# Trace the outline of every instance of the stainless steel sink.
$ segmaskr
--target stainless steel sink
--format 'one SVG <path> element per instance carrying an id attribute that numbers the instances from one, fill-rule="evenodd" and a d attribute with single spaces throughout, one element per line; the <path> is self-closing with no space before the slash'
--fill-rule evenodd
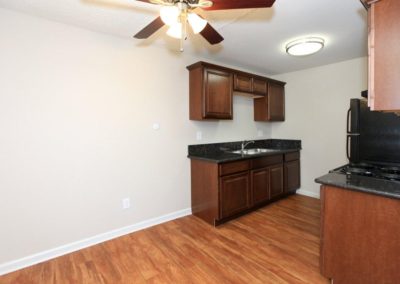
<path id="1" fill-rule="evenodd" d="M 245 155 L 254 155 L 264 153 L 276 152 L 280 150 L 275 149 L 259 148 L 252 148 L 250 149 L 244 149 L 243 151 L 241 150 L 232 151 L 231 153 Z"/>

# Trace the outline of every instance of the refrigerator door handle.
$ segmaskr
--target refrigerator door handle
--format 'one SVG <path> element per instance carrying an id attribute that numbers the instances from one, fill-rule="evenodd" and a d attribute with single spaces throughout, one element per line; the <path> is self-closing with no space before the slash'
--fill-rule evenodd
<path id="1" fill-rule="evenodd" d="M 346 119 L 347 123 L 346 127 L 347 135 L 350 136 L 358 136 L 361 134 L 359 133 L 352 133 L 350 127 L 351 120 L 350 122 L 351 107 L 347 112 L 347 121 Z"/>
<path id="2" fill-rule="evenodd" d="M 350 150 L 349 148 L 351 144 L 351 137 L 353 136 L 348 135 L 346 141 L 346 151 L 347 159 L 350 160 Z"/>
<path id="3" fill-rule="evenodd" d="M 348 135 L 350 132 L 350 120 L 351 108 L 349 108 L 349 110 L 347 112 L 347 118 L 346 123 L 347 121 L 346 129 Z"/>

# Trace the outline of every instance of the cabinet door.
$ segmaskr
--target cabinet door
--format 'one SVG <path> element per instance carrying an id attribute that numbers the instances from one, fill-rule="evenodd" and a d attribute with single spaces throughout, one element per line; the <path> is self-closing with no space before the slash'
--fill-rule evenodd
<path id="1" fill-rule="evenodd" d="M 295 160 L 290 162 L 286 162 L 284 166 L 285 180 L 285 191 L 288 192 L 293 191 L 299 188 L 300 186 L 300 162 L 299 160 Z"/>
<path id="2" fill-rule="evenodd" d="M 283 194 L 284 190 L 283 183 L 283 166 L 284 165 L 280 164 L 279 165 L 271 166 L 269 169 L 269 176 L 270 184 L 269 182 L 270 188 L 270 194 L 271 198 L 276 197 L 282 194 Z"/>
<path id="3" fill-rule="evenodd" d="M 251 172 L 252 196 L 252 204 L 255 205 L 261 203 L 270 199 L 269 179 L 270 171 L 269 173 L 269 168 L 264 168 L 260 169 L 254 170 Z"/>
<path id="4" fill-rule="evenodd" d="M 247 92 L 249 93 L 253 91 L 252 88 L 252 78 L 248 76 L 237 74 L 235 74 L 234 77 L 234 90 L 237 91 L 243 92 Z"/>
<path id="5" fill-rule="evenodd" d="M 254 99 L 254 121 L 284 121 L 285 117 L 285 106 L 284 85 L 279 84 L 272 82 L 268 82 L 268 88 L 267 95 L 263 98 L 258 98 Z"/>
<path id="6" fill-rule="evenodd" d="M 399 93 L 400 87 L 400 82 L 399 78 L 400 70 L 400 23 L 399 19 L 400 11 L 400 0 L 382 0 L 377 2 L 372 2 L 369 12 L 369 94 L 370 98 L 369 101 L 370 105 L 373 110 L 400 110 L 400 97 Z"/>
<path id="7" fill-rule="evenodd" d="M 233 106 L 232 99 L 232 77 L 231 73 L 226 72 L 214 69 L 204 68 L 204 109 L 203 118 L 232 119 L 232 110 Z"/>
<path id="8" fill-rule="evenodd" d="M 266 96 L 267 94 L 267 81 L 265 80 L 258 79 L 254 78 L 253 81 L 253 93 Z"/>
<path id="9" fill-rule="evenodd" d="M 220 178 L 220 212 L 221 218 L 224 218 L 233 215 L 242 211 L 250 207 L 249 184 L 249 176 L 248 172 L 238 174 L 225 176 Z"/>
<path id="10" fill-rule="evenodd" d="M 284 86 L 274 83 L 269 82 L 268 97 L 268 120 L 273 121 L 284 121 L 285 115 L 284 93 Z"/>

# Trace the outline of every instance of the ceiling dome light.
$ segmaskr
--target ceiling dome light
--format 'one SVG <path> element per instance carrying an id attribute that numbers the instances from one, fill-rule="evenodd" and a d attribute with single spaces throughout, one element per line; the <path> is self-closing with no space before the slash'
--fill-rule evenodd
<path id="1" fill-rule="evenodd" d="M 301 39 L 300 39 L 290 42 L 286 45 L 286 51 L 289 55 L 298 56 L 304 56 L 313 54 L 317 52 L 323 48 L 324 46 L 324 39 L 317 37 L 309 37 Z"/>
<path id="2" fill-rule="evenodd" d="M 161 19 L 166 25 L 171 26 L 178 22 L 178 18 L 180 14 L 180 11 L 178 7 L 176 6 L 163 6 L 160 10 L 160 15 Z"/>

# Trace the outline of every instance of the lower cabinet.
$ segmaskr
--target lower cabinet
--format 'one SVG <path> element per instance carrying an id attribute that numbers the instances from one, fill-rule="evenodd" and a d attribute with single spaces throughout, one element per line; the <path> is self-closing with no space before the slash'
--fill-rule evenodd
<path id="1" fill-rule="evenodd" d="M 300 186 L 299 171 L 294 165 L 299 166 L 299 152 L 269 156 L 219 164 L 201 160 L 191 159 L 191 166 L 192 200 L 192 214 L 211 224 L 216 225 L 223 223 L 233 218 L 244 214 L 294 192 Z"/>
<path id="2" fill-rule="evenodd" d="M 270 183 L 269 183 L 271 194 L 271 198 L 273 198 L 283 194 L 284 190 L 283 189 L 283 165 L 281 164 L 277 165 L 270 168 Z"/>
<path id="3" fill-rule="evenodd" d="M 269 200 L 270 198 L 270 171 L 268 167 L 264 168 L 263 168 L 251 171 L 252 191 L 252 204 L 257 204 L 262 203 Z"/>
<path id="4" fill-rule="evenodd" d="M 252 180 L 252 205 L 256 205 L 268 201 L 273 198 L 283 194 L 284 190 L 283 183 L 283 168 L 282 164 L 278 164 L 273 166 L 255 170 L 251 170 Z"/>
<path id="5" fill-rule="evenodd" d="M 289 192 L 294 191 L 300 187 L 300 157 L 299 152 L 294 152 L 286 154 L 285 153 L 284 174 L 285 178 L 284 179 L 284 188 L 285 192 Z"/>
<path id="6" fill-rule="evenodd" d="M 300 163 L 299 159 L 294 161 L 286 162 L 284 167 L 285 175 L 285 185 L 284 187 L 287 192 L 295 190 L 299 188 L 300 186 Z"/>
<path id="7" fill-rule="evenodd" d="M 400 271 L 399 267 L 400 261 L 400 200 L 362 192 L 358 192 L 333 186 L 323 185 L 321 189 L 321 231 L 320 264 L 321 274 L 330 279 L 332 283 L 360 283 L 364 284 L 379 283 L 400 283 Z"/>
<path id="8" fill-rule="evenodd" d="M 222 218 L 228 217 L 249 208 L 250 206 L 250 195 L 249 176 L 248 172 L 238 174 L 230 175 L 220 178 L 220 200 L 222 201 L 220 205 L 221 213 Z"/>

